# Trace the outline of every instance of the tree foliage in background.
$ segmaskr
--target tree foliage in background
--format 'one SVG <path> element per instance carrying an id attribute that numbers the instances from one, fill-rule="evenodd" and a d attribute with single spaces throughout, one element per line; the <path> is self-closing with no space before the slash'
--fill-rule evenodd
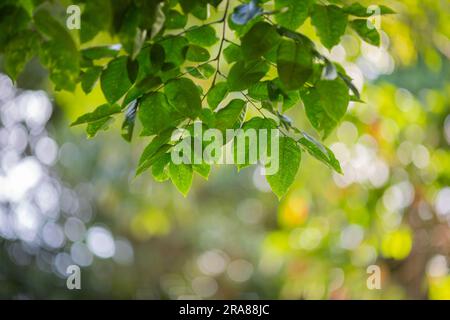
<path id="1" fill-rule="evenodd" d="M 123 0 L 73 1 L 82 8 L 80 32 L 69 31 L 64 24 L 66 3 L 35 0 L 7 1 L 0 5 L 0 28 L 5 31 L 0 36 L 0 52 L 4 54 L 5 69 L 12 78 L 16 78 L 29 60 L 36 56 L 48 70 L 56 89 L 73 91 L 79 83 L 86 94 L 99 82 L 105 98 L 105 103 L 76 120 L 73 125 L 86 124 L 87 135 L 92 138 L 101 130 L 107 129 L 113 120 L 120 117 L 122 122 L 122 137 L 128 141 L 132 139 L 136 120 L 139 119 L 142 129 L 139 135 L 153 138 L 138 161 L 137 174 L 149 169 L 157 181 L 171 180 L 184 195 L 189 191 L 194 171 L 207 179 L 211 166 L 205 162 L 199 165 L 175 165 L 168 156 L 176 141 L 171 141 L 171 134 L 175 128 L 192 128 L 193 121 L 200 119 L 206 128 L 230 129 L 241 128 L 279 128 L 283 135 L 280 144 L 280 171 L 267 179 L 273 191 L 281 198 L 295 179 L 303 150 L 338 172 L 342 172 L 339 163 L 329 149 L 311 135 L 296 127 L 284 113 L 301 102 L 310 123 L 324 139 L 328 136 L 344 116 L 350 101 L 360 101 L 359 94 L 348 75 L 340 65 L 329 60 L 321 47 L 331 50 L 346 32 L 354 32 L 369 44 L 380 45 L 380 34 L 368 24 L 369 12 L 361 4 L 343 5 L 341 1 L 289 0 L 262 1 L 198 0 Z M 316 43 L 297 30 L 309 17 L 321 43 Z M 101 32 L 108 32 L 116 42 L 104 46 L 93 46 L 89 43 Z M 249 119 L 246 112 L 252 107 L 259 115 Z M 380 14 L 394 13 L 389 8 L 381 6 Z"/>

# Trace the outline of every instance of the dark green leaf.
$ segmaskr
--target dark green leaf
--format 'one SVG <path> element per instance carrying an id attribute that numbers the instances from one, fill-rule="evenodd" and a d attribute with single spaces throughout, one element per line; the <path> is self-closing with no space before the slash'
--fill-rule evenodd
<path id="1" fill-rule="evenodd" d="M 112 57 L 116 57 L 119 52 L 119 51 L 114 49 L 109 46 L 96 46 L 98 47 L 93 47 L 87 48 L 82 50 L 81 53 L 83 57 L 88 59 L 93 60 Z"/>
<path id="2" fill-rule="evenodd" d="M 174 36 L 160 42 L 164 49 L 166 58 L 165 61 L 175 64 L 176 66 L 180 66 L 185 60 L 184 49 L 188 44 L 188 42 L 186 38 L 178 36 L 176 37 Z"/>
<path id="3" fill-rule="evenodd" d="M 157 134 L 169 128 L 175 127 L 183 118 L 177 110 L 167 100 L 166 96 L 160 92 L 155 92 L 147 95 L 142 98 L 138 114 L 140 120 L 143 126 L 143 131 L 141 135 L 145 136 Z"/>
<path id="4" fill-rule="evenodd" d="M 264 55 L 268 52 L 273 48 L 277 46 L 281 39 L 275 27 L 266 22 L 258 22 L 245 34 L 241 41 L 241 48 L 245 58 L 250 60 L 258 58 Z"/>
<path id="5" fill-rule="evenodd" d="M 214 85 L 208 93 L 207 98 L 208 105 L 211 110 L 215 110 L 227 95 L 229 91 L 228 88 L 228 84 L 225 82 L 219 82 Z"/>
<path id="6" fill-rule="evenodd" d="M 245 109 L 246 105 L 245 101 L 238 99 L 234 99 L 226 106 L 218 111 L 216 115 L 216 128 L 224 132 L 227 129 L 232 129 L 236 127 L 240 127 L 241 123 L 240 122 L 241 115 Z"/>
<path id="7" fill-rule="evenodd" d="M 81 86 L 83 90 L 86 94 L 90 93 L 98 80 L 103 70 L 103 68 L 98 66 L 94 66 L 90 68 L 89 68 L 82 74 L 81 79 Z"/>
<path id="8" fill-rule="evenodd" d="M 184 78 L 180 78 L 171 81 L 167 83 L 164 90 L 167 96 L 168 102 L 177 110 L 180 115 L 194 119 L 197 117 L 201 110 L 201 103 L 200 94 L 198 89 L 196 85 L 190 79 Z"/>
<path id="9" fill-rule="evenodd" d="M 120 99 L 128 90 L 132 84 L 128 78 L 127 65 L 127 60 L 128 60 L 126 56 L 123 56 L 116 58 L 109 63 L 106 69 L 102 72 L 101 79 L 101 87 L 105 97 L 109 103 L 113 103 Z"/>
<path id="10" fill-rule="evenodd" d="M 312 62 L 313 58 L 311 50 L 308 46 L 304 46 L 294 40 L 286 39 L 281 42 L 278 50 L 277 65 L 279 77 L 284 86 L 288 90 L 295 90 L 301 88 L 312 74 Z"/>
<path id="11" fill-rule="evenodd" d="M 127 64 L 127 72 L 129 81 L 133 84 L 135 82 L 138 75 L 139 69 L 139 64 L 137 60 L 132 60 L 131 57 L 128 57 Z"/>
<path id="12" fill-rule="evenodd" d="M 240 91 L 244 90 L 248 88 L 259 81 L 265 76 L 269 69 L 269 65 L 265 61 L 261 60 L 255 60 L 246 63 L 245 61 L 239 61 L 232 66 L 229 72 L 228 77 L 228 84 L 230 91 Z"/>

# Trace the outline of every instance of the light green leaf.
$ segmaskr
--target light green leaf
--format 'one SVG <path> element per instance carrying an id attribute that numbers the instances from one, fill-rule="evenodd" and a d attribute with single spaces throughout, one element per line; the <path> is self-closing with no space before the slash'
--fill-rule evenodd
<path id="1" fill-rule="evenodd" d="M 268 156 L 270 156 L 271 144 L 271 130 L 277 128 L 277 125 L 275 121 L 268 118 L 254 117 L 242 125 L 242 129 L 236 139 L 242 139 L 241 135 L 245 136 L 248 132 L 248 130 L 255 130 L 257 136 L 256 139 L 258 139 L 259 132 L 262 129 L 267 130 L 267 140 Z M 249 138 L 246 138 L 244 148 L 238 147 L 237 141 L 234 145 L 234 157 L 237 169 L 240 170 L 251 165 L 250 160 L 250 143 Z M 258 140 L 257 149 L 257 157 L 256 162 L 263 159 L 259 159 L 260 151 L 259 149 L 260 145 Z M 244 163 L 240 163 L 239 159 L 245 159 Z"/>
<path id="2" fill-rule="evenodd" d="M 210 55 L 208 51 L 204 48 L 196 45 L 189 45 L 186 49 L 186 59 L 190 61 L 197 62 L 204 62 L 209 60 L 210 59 Z"/>
<path id="3" fill-rule="evenodd" d="M 182 14 L 179 12 L 175 10 L 169 10 L 167 14 L 166 15 L 166 23 L 165 25 L 166 29 L 180 29 L 184 28 L 187 23 L 187 16 Z"/>
<path id="4" fill-rule="evenodd" d="M 344 7 L 342 10 L 348 14 L 359 17 L 370 17 L 377 13 L 377 11 L 373 10 L 368 10 L 368 8 L 363 6 L 359 3 L 354 3 L 352 4 Z M 382 15 L 389 14 L 395 14 L 395 11 L 394 11 L 390 8 L 383 5 L 377 5 L 377 6 L 380 11 L 378 12 Z"/>
<path id="5" fill-rule="evenodd" d="M 345 114 L 349 101 L 348 87 L 342 79 L 338 78 L 334 80 L 322 80 L 317 83 L 315 87 L 303 90 L 301 94 L 307 116 L 314 128 L 324 133 L 324 138 L 327 137 Z"/>
<path id="6" fill-rule="evenodd" d="M 341 37 L 344 33 L 347 25 L 347 15 L 342 9 L 337 6 L 333 5 L 329 5 L 325 6 L 321 5 L 314 5 L 311 20 L 322 43 L 326 48 L 330 49 L 334 46 L 339 43 Z"/>
<path id="7" fill-rule="evenodd" d="M 171 157 L 169 153 L 165 153 L 164 155 L 155 160 L 152 166 L 152 175 L 156 182 L 163 182 L 169 179 L 168 169 L 168 165 L 170 161 Z"/>
<path id="8" fill-rule="evenodd" d="M 243 54 L 240 46 L 237 45 L 233 43 L 232 43 L 226 47 L 223 51 L 223 55 L 224 55 L 226 61 L 230 64 L 232 63 L 243 59 Z"/>
<path id="9" fill-rule="evenodd" d="M 357 19 L 350 22 L 350 25 L 358 34 L 364 41 L 375 46 L 379 46 L 380 44 L 380 35 L 374 25 L 373 26 L 369 20 L 361 19 Z"/>
<path id="10" fill-rule="evenodd" d="M 136 176 L 140 174 L 146 170 L 150 167 L 162 156 L 172 147 L 168 143 L 170 141 L 174 128 L 169 128 L 162 132 L 151 141 L 144 150 L 140 158 L 138 163 L 138 167 L 136 171 Z"/>
<path id="11" fill-rule="evenodd" d="M 275 15 L 276 21 L 282 26 L 290 29 L 295 31 L 297 29 L 302 25 L 308 16 L 309 11 L 311 7 L 314 2 L 313 0 L 275 0 L 275 10 L 280 10 L 283 11 Z"/>
<path id="12" fill-rule="evenodd" d="M 323 145 L 318 141 L 305 133 L 302 133 L 305 135 L 298 141 L 308 152 L 312 156 L 325 164 L 339 173 L 342 173 L 342 170 L 340 166 L 339 162 L 335 157 L 332 151 Z"/>
<path id="13" fill-rule="evenodd" d="M 206 26 L 201 26 L 199 27 L 195 26 L 191 28 L 191 29 L 187 31 L 186 36 L 190 43 L 195 44 L 200 46 L 204 46 L 208 47 L 214 45 L 218 40 L 215 29 L 212 26 L 208 25 L 204 25 Z"/>
<path id="14" fill-rule="evenodd" d="M 300 165 L 301 157 L 301 151 L 295 140 L 289 137 L 283 137 L 285 136 L 279 138 L 279 168 L 278 172 L 272 175 L 267 175 L 266 178 L 273 191 L 277 196 L 280 199 L 286 194 L 290 187 L 293 183 L 297 174 Z"/>
<path id="15" fill-rule="evenodd" d="M 191 75 L 197 78 L 202 79 L 209 79 L 215 72 L 216 71 L 214 67 L 209 64 L 204 64 L 197 67 L 187 67 L 186 69 L 189 73 Z"/>
<path id="16" fill-rule="evenodd" d="M 121 112 L 121 108 L 119 105 L 115 104 L 109 105 L 111 104 L 103 104 L 95 109 L 93 112 L 88 113 L 81 116 L 75 121 L 70 125 L 72 126 L 98 121 L 106 119 L 113 115 Z"/>
<path id="17" fill-rule="evenodd" d="M 193 178 L 193 170 L 191 165 L 183 164 L 177 165 L 170 161 L 169 166 L 169 176 L 176 187 L 184 196 L 186 196 L 192 184 Z"/>

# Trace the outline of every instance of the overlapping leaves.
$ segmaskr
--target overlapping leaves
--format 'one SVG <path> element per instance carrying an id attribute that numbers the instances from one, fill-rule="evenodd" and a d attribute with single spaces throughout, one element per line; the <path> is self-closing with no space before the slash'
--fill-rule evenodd
<path id="1" fill-rule="evenodd" d="M 100 84 L 106 103 L 76 120 L 72 125 L 84 124 L 90 138 L 109 127 L 115 118 L 122 117 L 121 133 L 124 139 L 131 142 L 135 130 L 139 129 L 138 134 L 152 139 L 143 152 L 138 164 L 137 174 L 149 170 L 157 181 L 171 180 L 183 194 L 187 194 L 195 172 L 207 178 L 211 169 L 209 163 L 174 165 L 169 153 L 177 142 L 172 140 L 172 133 L 177 128 L 191 128 L 194 121 L 201 120 L 205 128 L 228 129 L 279 128 L 281 133 L 279 149 L 279 172 L 266 177 L 275 194 L 282 198 L 294 181 L 299 169 L 302 149 L 339 173 L 341 168 L 333 153 L 316 139 L 296 127 L 283 112 L 297 105 L 302 106 L 311 125 L 324 137 L 329 136 L 345 114 L 350 100 L 359 100 L 359 94 L 344 69 L 326 58 L 323 50 L 317 50 L 318 45 L 296 30 L 310 17 L 322 46 L 329 50 L 339 43 L 346 30 L 350 30 L 372 45 L 380 45 L 380 34 L 368 19 L 375 14 L 392 14 L 392 9 L 382 6 L 376 12 L 357 3 L 345 6 L 313 0 L 252 0 L 248 1 L 220 0 L 93 1 L 77 0 L 82 6 L 83 29 L 77 33 L 66 30 L 62 16 L 55 16 L 44 6 L 39 6 L 40 1 L 10 3 L 0 7 L 1 25 L 10 29 L 9 35 L 0 35 L 0 51 L 5 57 L 5 69 L 11 77 L 16 78 L 29 60 L 38 55 L 43 65 L 47 67 L 56 89 L 73 90 L 79 83 L 85 93 L 91 92 L 96 85 Z M 110 32 L 121 43 L 102 46 L 92 46 L 90 41 L 103 32 Z M 248 119 L 246 111 L 251 108 L 263 116 Z M 188 25 L 191 16 L 202 22 L 195 25 Z M 223 14 L 222 19 L 211 18 Z M 232 31 L 236 38 L 230 40 Z"/>

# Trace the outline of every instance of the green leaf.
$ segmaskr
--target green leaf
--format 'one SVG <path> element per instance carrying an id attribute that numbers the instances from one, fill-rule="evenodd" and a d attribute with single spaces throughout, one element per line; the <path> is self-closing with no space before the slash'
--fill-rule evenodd
<path id="1" fill-rule="evenodd" d="M 368 8 L 363 6 L 359 3 L 354 3 L 345 7 L 344 6 L 343 11 L 348 14 L 359 17 L 370 17 L 377 13 L 376 12 L 376 11 L 369 10 Z M 389 14 L 395 14 L 395 11 L 383 5 L 377 5 L 380 11 L 381 16 L 382 15 Z"/>
<path id="2" fill-rule="evenodd" d="M 252 85 L 248 90 L 248 96 L 249 96 L 254 99 L 261 101 L 269 100 L 268 85 L 268 81 L 261 81 Z"/>
<path id="3" fill-rule="evenodd" d="M 204 178 L 207 180 L 209 176 L 211 169 L 211 165 L 210 165 L 206 163 L 203 163 L 199 164 L 193 164 L 192 167 L 194 171 L 198 173 Z"/>
<path id="4" fill-rule="evenodd" d="M 155 92 L 147 95 L 142 98 L 138 114 L 138 116 L 143 126 L 142 136 L 147 136 L 157 134 L 169 128 L 175 127 L 183 118 L 176 109 L 175 107 L 168 102 L 166 95 L 160 92 Z"/>
<path id="5" fill-rule="evenodd" d="M 189 45 L 186 49 L 186 59 L 190 61 L 197 62 L 204 62 L 209 60 L 210 59 L 210 55 L 208 51 L 204 48 L 196 45 Z"/>
<path id="6" fill-rule="evenodd" d="M 55 85 L 57 90 L 62 89 L 73 91 L 78 80 L 80 69 L 79 54 L 75 43 L 71 35 L 66 28 L 62 26 L 59 22 L 55 20 L 49 12 L 44 9 L 39 9 L 34 15 L 34 19 L 35 25 L 39 32 L 50 39 L 41 46 L 40 55 L 41 63 L 50 70 L 50 77 Z"/>
<path id="7" fill-rule="evenodd" d="M 273 48 L 277 46 L 281 39 L 275 27 L 266 22 L 258 22 L 247 32 L 241 40 L 241 48 L 245 58 L 249 60 L 259 58 L 264 55 L 268 52 Z"/>
<path id="8" fill-rule="evenodd" d="M 166 23 L 165 25 L 166 29 L 181 29 L 185 27 L 187 23 L 187 16 L 182 14 L 179 12 L 175 10 L 169 10 L 166 15 Z"/>
<path id="9" fill-rule="evenodd" d="M 82 74 L 81 79 L 81 86 L 83 90 L 86 94 L 90 93 L 98 80 L 103 70 L 103 68 L 99 66 L 94 66 L 89 68 Z"/>
<path id="10" fill-rule="evenodd" d="M 151 46 L 150 53 L 149 58 L 150 56 L 150 63 L 153 68 L 153 71 L 159 71 L 163 65 L 165 61 L 165 52 L 163 46 L 160 45 L 156 43 Z"/>
<path id="11" fill-rule="evenodd" d="M 128 78 L 127 65 L 127 60 L 128 60 L 126 56 L 121 56 L 109 62 L 106 68 L 102 73 L 100 82 L 103 93 L 108 102 L 113 103 L 120 99 L 128 90 L 132 84 Z"/>
<path id="12" fill-rule="evenodd" d="M 137 60 L 132 60 L 131 57 L 128 57 L 127 62 L 127 70 L 128 78 L 132 84 L 136 81 L 138 75 L 139 69 L 139 64 Z"/>
<path id="13" fill-rule="evenodd" d="M 267 140 L 267 146 L 268 156 L 270 155 L 271 145 L 271 130 L 277 128 L 277 125 L 275 121 L 268 118 L 254 117 L 242 125 L 242 129 L 238 136 L 235 140 L 234 149 L 234 157 L 237 169 L 240 170 L 251 165 L 250 160 L 250 142 L 248 138 L 245 139 L 245 148 L 238 148 L 237 139 L 243 138 L 239 136 L 248 134 L 248 130 L 255 130 L 257 135 L 256 139 L 258 139 L 259 132 L 263 129 L 268 131 Z M 257 161 L 264 160 L 259 158 L 260 154 L 259 146 L 259 140 L 258 140 L 257 149 L 257 159 L 251 159 Z M 244 163 L 239 163 L 241 159 L 245 159 Z"/>
<path id="14" fill-rule="evenodd" d="M 138 163 L 138 167 L 136 171 L 136 176 L 140 174 L 149 168 L 157 161 L 159 157 L 163 156 L 172 147 L 167 143 L 170 141 L 172 134 L 174 130 L 173 128 L 169 128 L 162 132 L 151 141 L 144 150 L 140 158 Z"/>
<path id="15" fill-rule="evenodd" d="M 187 31 L 186 36 L 190 43 L 202 46 L 208 47 L 214 45 L 218 40 L 215 29 L 212 26 L 208 25 L 204 25 L 206 26 L 201 26 L 199 27 L 195 26 L 190 29 Z"/>
<path id="16" fill-rule="evenodd" d="M 92 47 L 81 50 L 81 53 L 84 58 L 88 59 L 93 60 L 112 57 L 116 57 L 119 52 L 119 51 L 114 49 L 109 46 L 95 46 L 97 47 Z"/>
<path id="17" fill-rule="evenodd" d="M 312 66 L 313 60 L 312 50 L 307 46 L 300 45 L 300 43 L 290 39 L 284 39 L 281 43 L 278 49 L 277 58 L 277 66 L 279 78 L 284 86 L 287 90 L 293 90 L 300 89 L 312 74 L 313 70 Z"/>
<path id="18" fill-rule="evenodd" d="M 229 92 L 228 88 L 228 84 L 225 82 L 220 82 L 218 83 L 217 83 L 212 87 L 208 93 L 207 98 L 208 105 L 211 110 L 215 110 L 227 95 Z"/>
<path id="19" fill-rule="evenodd" d="M 202 107 L 201 104 L 200 93 L 196 85 L 190 79 L 184 78 L 172 80 L 166 84 L 164 90 L 167 96 L 169 103 L 177 110 L 179 114 L 192 119 L 196 118 L 200 112 Z"/>
<path id="20" fill-rule="evenodd" d="M 294 0 L 275 0 L 275 10 L 283 11 L 275 15 L 275 20 L 282 26 L 294 30 L 298 29 L 304 22 L 308 16 L 310 8 L 314 2 L 313 0 L 300 0 L 302 1 Z"/>
<path id="21" fill-rule="evenodd" d="M 186 68 L 190 75 L 200 79 L 209 79 L 215 72 L 216 71 L 214 67 L 209 64 L 204 64 L 197 67 L 188 67 Z"/>
<path id="22" fill-rule="evenodd" d="M 88 138 L 94 138 L 98 132 L 98 131 L 102 130 L 106 130 L 109 128 L 109 124 L 115 120 L 111 117 L 107 117 L 109 118 L 100 119 L 100 120 L 88 123 L 86 130 L 86 132 L 88 136 Z"/>
<path id="23" fill-rule="evenodd" d="M 216 128 L 224 132 L 227 129 L 232 129 L 236 127 L 236 126 L 240 127 L 241 115 L 245 109 L 246 105 L 245 101 L 238 99 L 234 99 L 226 106 L 218 111 L 216 115 Z"/>
<path id="24" fill-rule="evenodd" d="M 169 153 L 166 153 L 154 161 L 154 162 L 152 166 L 152 175 L 156 182 L 163 182 L 169 179 L 168 169 L 168 165 L 170 161 L 171 157 Z"/>
<path id="25" fill-rule="evenodd" d="M 186 38 L 179 36 L 174 36 L 160 42 L 164 49 L 166 57 L 165 62 L 173 63 L 174 65 L 179 66 L 184 62 L 185 58 L 184 52 L 184 48 L 189 44 Z"/>
<path id="26" fill-rule="evenodd" d="M 280 199 L 286 194 L 290 187 L 293 183 L 297 174 L 300 165 L 301 157 L 301 151 L 295 140 L 291 139 L 293 138 L 283 136 L 279 138 L 279 168 L 278 172 L 272 175 L 267 175 L 266 178 L 273 191 L 277 196 Z"/>
<path id="27" fill-rule="evenodd" d="M 88 113 L 81 116 L 75 121 L 71 124 L 71 126 L 80 125 L 80 124 L 89 123 L 102 120 L 109 118 L 113 115 L 121 112 L 121 108 L 119 105 L 115 104 L 109 105 L 111 104 L 103 104 L 95 109 L 93 112 Z"/>
<path id="28" fill-rule="evenodd" d="M 318 141 L 305 133 L 303 133 L 304 137 L 299 140 L 299 142 L 308 152 L 312 156 L 325 164 L 339 173 L 342 173 L 342 170 L 340 166 L 339 162 L 335 157 L 332 151 L 326 147 Z"/>
<path id="29" fill-rule="evenodd" d="M 241 49 L 240 46 L 237 45 L 233 43 L 230 44 L 230 45 L 226 47 L 223 51 L 223 55 L 224 55 L 226 61 L 230 64 L 232 63 L 243 59 L 243 54 Z"/>
<path id="30" fill-rule="evenodd" d="M 334 46 L 339 43 L 341 37 L 344 33 L 347 25 L 347 14 L 340 8 L 334 5 L 322 6 L 324 5 L 315 5 L 312 13 L 311 20 L 322 43 L 327 49 L 331 49 Z"/>
<path id="31" fill-rule="evenodd" d="M 37 34 L 26 32 L 15 37 L 10 41 L 4 49 L 5 69 L 6 73 L 13 79 L 15 80 L 20 73 L 31 58 L 37 53 L 37 49 L 39 44 Z"/>
<path id="32" fill-rule="evenodd" d="M 342 79 L 338 78 L 334 80 L 322 80 L 317 83 L 315 87 L 303 90 L 301 94 L 307 116 L 314 128 L 324 133 L 324 138 L 327 137 L 336 126 L 345 114 L 349 101 L 348 87 Z"/>
<path id="33" fill-rule="evenodd" d="M 249 62 L 239 61 L 232 66 L 229 72 L 227 81 L 230 91 L 240 91 L 244 90 L 248 88 L 259 81 L 265 76 L 269 69 L 269 65 L 265 61 L 261 60 L 254 60 Z"/>
<path id="34" fill-rule="evenodd" d="M 361 19 L 357 19 L 350 22 L 350 25 L 358 34 L 364 41 L 375 46 L 379 46 L 380 44 L 380 36 L 377 30 L 374 25 L 373 26 L 369 20 Z"/>
<path id="35" fill-rule="evenodd" d="M 177 165 L 170 161 L 169 166 L 169 176 L 173 183 L 180 192 L 185 196 L 186 196 L 190 189 L 193 181 L 193 170 L 191 165 L 183 164 Z"/>
<path id="36" fill-rule="evenodd" d="M 82 44 L 88 41 L 93 39 L 100 31 L 108 29 L 111 23 L 112 11 L 111 5 L 111 1 L 107 0 L 98 0 L 94 1 L 87 1 L 83 12 L 81 16 L 81 21 L 80 40 Z"/>
<path id="37" fill-rule="evenodd" d="M 136 82 L 134 86 L 129 90 L 124 98 L 122 105 L 126 106 L 134 100 L 140 97 L 144 94 L 156 88 L 157 86 L 162 84 L 162 82 L 161 78 L 156 76 L 150 75 L 148 75 L 148 76 Z"/>

